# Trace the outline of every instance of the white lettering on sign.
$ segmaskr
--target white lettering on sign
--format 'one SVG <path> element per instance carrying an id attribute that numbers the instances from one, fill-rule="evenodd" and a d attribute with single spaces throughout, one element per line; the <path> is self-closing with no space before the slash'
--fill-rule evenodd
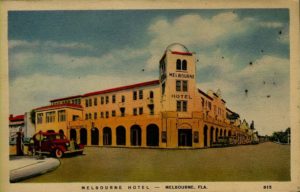
<path id="1" fill-rule="evenodd" d="M 169 76 L 177 78 L 187 78 L 194 79 L 194 75 L 192 74 L 177 73 L 169 73 Z"/>
<path id="2" fill-rule="evenodd" d="M 193 98 L 189 95 L 185 95 L 183 94 L 181 95 L 177 94 L 173 94 L 172 93 L 171 98 L 180 99 L 191 99 Z"/>

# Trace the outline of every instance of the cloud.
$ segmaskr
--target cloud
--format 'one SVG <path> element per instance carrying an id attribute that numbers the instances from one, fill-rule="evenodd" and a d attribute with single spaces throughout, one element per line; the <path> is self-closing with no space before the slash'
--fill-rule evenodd
<path id="1" fill-rule="evenodd" d="M 84 43 L 76 42 L 66 42 L 48 41 L 42 41 L 34 40 L 36 41 L 17 40 L 9 40 L 9 44 L 8 42 L 9 48 L 10 50 L 18 48 L 35 49 L 48 49 L 46 50 L 53 49 L 77 49 L 81 49 L 92 50 L 94 49 L 93 46 Z"/>
<path id="2" fill-rule="evenodd" d="M 167 45 L 171 43 L 181 41 L 179 42 L 190 47 L 206 48 L 215 44 L 223 39 L 243 33 L 248 31 L 249 25 L 254 21 L 247 19 L 240 19 L 237 14 L 230 12 L 226 12 L 215 15 L 211 18 L 205 18 L 200 15 L 196 14 L 189 14 L 181 16 L 177 18 L 172 21 L 169 21 L 165 18 L 161 18 L 157 20 L 149 26 L 148 31 L 153 38 L 150 43 L 149 47 L 151 54 L 151 58 L 147 62 L 147 68 L 152 70 L 156 69 L 156 64 L 159 60 L 161 55 L 162 55 L 161 50 L 164 50 Z"/>
<path id="3" fill-rule="evenodd" d="M 279 28 L 284 27 L 284 24 L 281 22 L 270 22 L 260 21 L 259 24 L 261 27 L 274 28 Z"/>
<path id="4" fill-rule="evenodd" d="M 48 101 L 57 98 L 64 97 L 81 94 L 121 86 L 132 84 L 140 82 L 142 77 L 144 81 L 153 80 L 152 76 L 137 75 L 130 78 L 125 78 L 121 76 L 117 76 L 103 75 L 101 77 L 96 75 L 88 75 L 83 78 L 73 77 L 66 77 L 55 75 L 47 75 L 35 74 L 30 76 L 24 77 L 20 77 L 13 81 L 9 83 L 10 100 L 10 113 L 18 114 L 22 114 L 26 111 L 30 111 L 30 110 L 40 106 L 44 106 L 49 104 Z"/>
<path id="5" fill-rule="evenodd" d="M 234 71 L 228 72 L 216 79 L 208 82 L 200 82 L 197 86 L 205 91 L 211 89 L 215 91 L 219 88 L 221 89 L 223 97 L 227 102 L 227 107 L 239 113 L 240 113 L 242 119 L 244 118 L 249 121 L 254 120 L 257 128 L 261 134 L 270 134 L 275 130 L 282 130 L 290 126 L 289 117 L 289 100 L 290 96 L 289 67 L 289 60 L 274 56 L 267 55 L 254 61 L 252 66 L 244 68 L 238 72 Z M 247 88 L 247 94 L 245 91 Z"/>

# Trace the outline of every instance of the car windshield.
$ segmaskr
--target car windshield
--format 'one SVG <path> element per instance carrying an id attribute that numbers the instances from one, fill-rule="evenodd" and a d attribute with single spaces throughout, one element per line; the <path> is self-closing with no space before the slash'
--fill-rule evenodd
<path id="1" fill-rule="evenodd" d="M 47 138 L 47 140 L 54 140 L 61 139 L 65 139 L 64 135 L 58 134 L 51 134 L 53 135 L 48 135 Z"/>

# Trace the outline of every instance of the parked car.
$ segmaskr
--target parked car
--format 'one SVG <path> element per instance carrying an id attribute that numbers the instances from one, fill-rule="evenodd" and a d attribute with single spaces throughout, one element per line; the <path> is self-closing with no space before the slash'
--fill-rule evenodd
<path id="1" fill-rule="evenodd" d="M 229 137 L 218 137 L 217 141 L 212 144 L 212 147 L 225 147 L 230 145 L 229 141 Z"/>
<path id="2" fill-rule="evenodd" d="M 84 149 L 84 145 L 80 144 L 78 144 L 74 141 L 72 139 L 71 141 L 67 139 L 65 135 L 59 133 L 51 132 L 44 132 L 40 131 L 33 136 L 30 142 L 29 149 L 30 152 L 34 154 L 44 154 L 51 155 L 55 157 L 59 158 L 63 157 L 64 154 L 74 154 L 74 153 L 78 154 L 82 154 Z"/>

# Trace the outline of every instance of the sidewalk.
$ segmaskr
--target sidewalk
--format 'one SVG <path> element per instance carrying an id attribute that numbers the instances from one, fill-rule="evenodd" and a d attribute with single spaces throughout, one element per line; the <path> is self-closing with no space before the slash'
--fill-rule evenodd
<path id="1" fill-rule="evenodd" d="M 19 156 L 10 156 L 9 166 L 10 174 L 10 182 L 16 182 L 39 175 L 44 174 L 46 173 L 54 170 L 60 166 L 60 162 L 58 159 L 54 158 L 42 158 L 38 159 L 37 157 Z"/>

